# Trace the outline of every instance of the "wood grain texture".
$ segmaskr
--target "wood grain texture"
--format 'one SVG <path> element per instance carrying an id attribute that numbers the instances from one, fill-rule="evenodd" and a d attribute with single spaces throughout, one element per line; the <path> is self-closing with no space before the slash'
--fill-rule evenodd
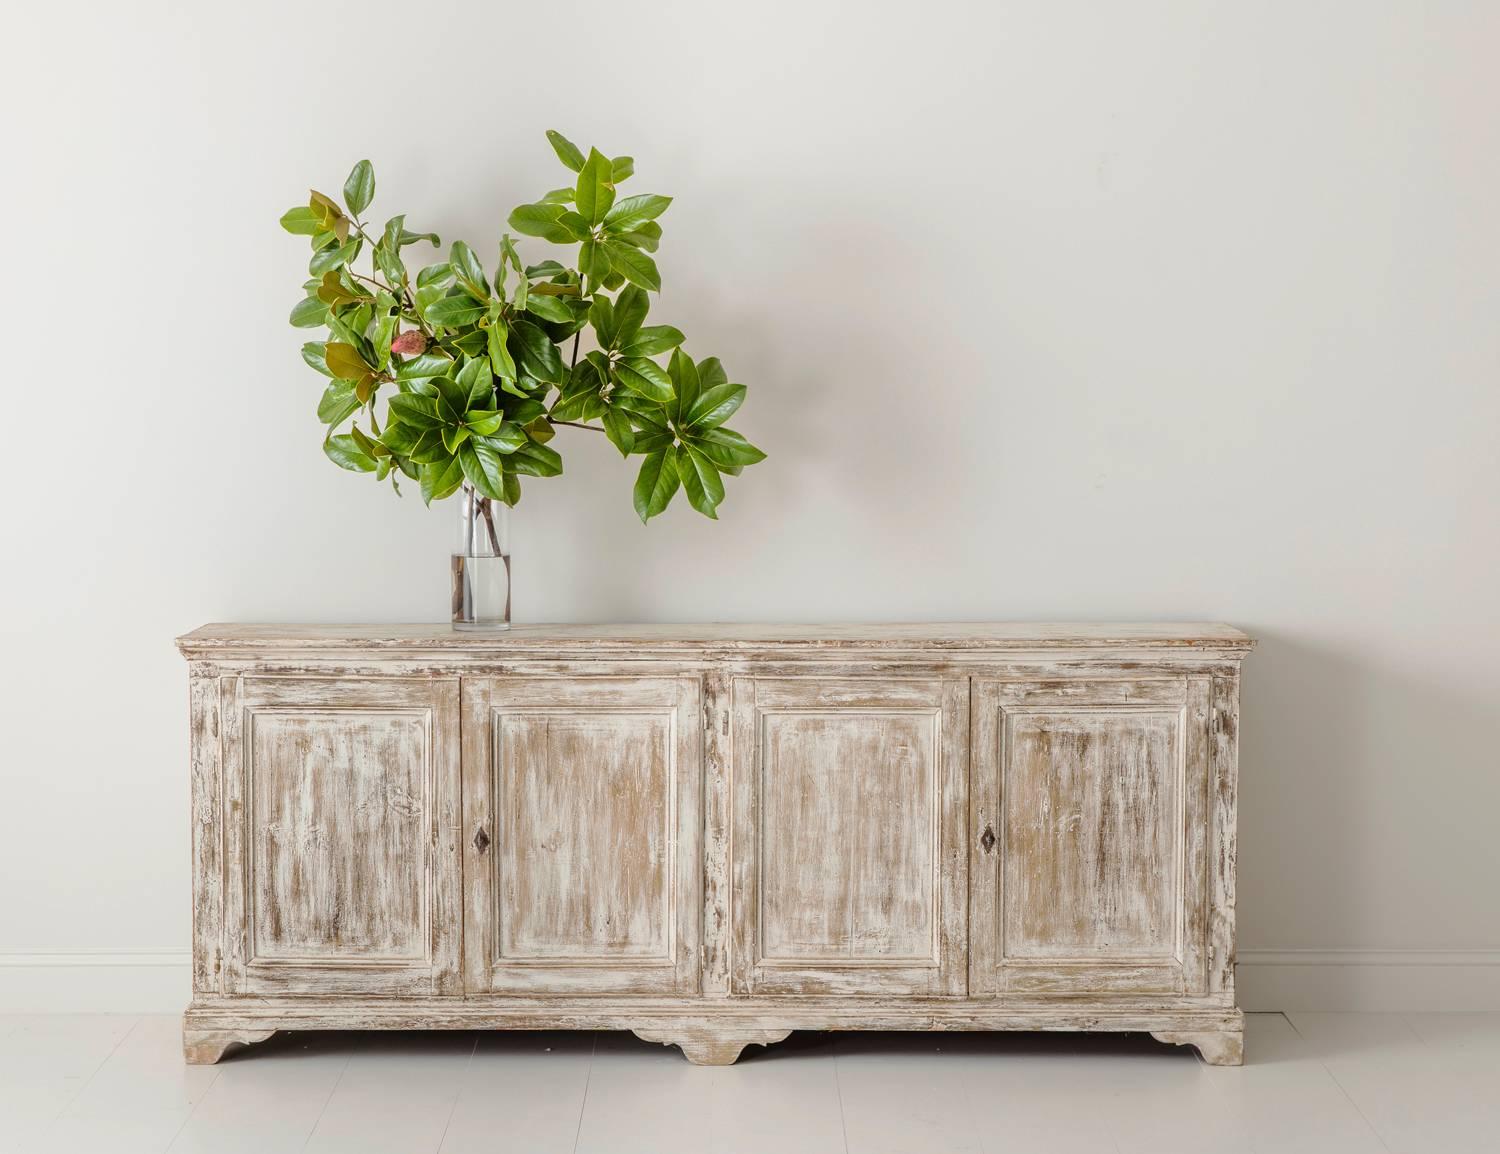
<path id="1" fill-rule="evenodd" d="M 699 979 L 702 760 L 701 691 L 697 679 L 575 679 L 550 681 L 482 679 L 465 683 L 468 910 L 466 942 L 468 990 L 497 993 L 539 990 L 614 992 L 696 991 Z"/>
<path id="2" fill-rule="evenodd" d="M 492 638 L 425 626 L 210 626 L 179 640 L 190 663 L 194 993 L 183 1033 L 187 1059 L 204 1062 L 284 1028 L 629 1028 L 705 1062 L 731 1062 L 746 1042 L 769 1042 L 794 1029 L 1011 1029 L 1150 1030 L 1218 1062 L 1238 1061 L 1242 1017 L 1232 1004 L 1239 663 L 1252 642 L 1226 625 L 526 626 Z"/>
<path id="3" fill-rule="evenodd" d="M 1228 1028 L 1212 1030 L 1155 1030 L 1151 1033 L 1157 1040 L 1171 1044 L 1194 1046 L 1207 1064 L 1218 1066 L 1238 1066 L 1243 1064 L 1243 1028 Z"/>
<path id="4" fill-rule="evenodd" d="M 930 994 L 962 992 L 965 859 L 962 792 L 967 724 L 967 686 L 963 682 L 866 680 L 854 681 L 737 679 L 734 686 L 735 878 L 735 989 L 742 993 Z"/>
<path id="5" fill-rule="evenodd" d="M 225 721 L 223 742 L 226 948 L 225 989 L 230 992 L 438 992 L 456 989 L 459 881 L 454 840 L 458 799 L 457 716 L 458 681 L 245 678 L 226 679 L 221 688 Z"/>

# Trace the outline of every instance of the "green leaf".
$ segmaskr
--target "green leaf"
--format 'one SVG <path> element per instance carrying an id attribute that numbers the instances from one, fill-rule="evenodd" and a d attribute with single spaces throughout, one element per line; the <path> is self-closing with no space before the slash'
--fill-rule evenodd
<path id="1" fill-rule="evenodd" d="M 545 132 L 547 137 L 559 159 L 572 171 L 578 172 L 584 167 L 585 159 L 580 149 L 560 133 L 550 129 Z"/>
<path id="2" fill-rule="evenodd" d="M 634 174 L 634 157 L 626 156 L 612 158 L 611 165 L 612 181 L 617 184 L 627 179 Z"/>
<path id="3" fill-rule="evenodd" d="M 334 375 L 326 363 L 325 342 L 307 342 L 302 345 L 301 354 L 306 364 L 323 374 L 330 377 Z"/>
<path id="4" fill-rule="evenodd" d="M 567 272 L 563 265 L 554 260 L 547 260 L 531 266 L 527 266 L 524 271 L 526 276 L 533 281 L 560 276 Z"/>
<path id="5" fill-rule="evenodd" d="M 698 362 L 697 366 L 701 387 L 705 389 L 728 383 L 728 377 L 718 357 L 709 357 Z"/>
<path id="6" fill-rule="evenodd" d="M 680 482 L 674 455 L 669 449 L 649 453 L 644 459 L 634 487 L 633 497 L 635 510 L 644 523 L 664 510 L 677 490 Z"/>
<path id="7" fill-rule="evenodd" d="M 579 255 L 579 271 L 586 277 L 595 282 L 605 281 L 610 272 L 610 262 L 604 246 L 591 238 L 583 241 Z"/>
<path id="8" fill-rule="evenodd" d="M 335 380 L 330 383 L 325 390 L 319 403 L 317 413 L 321 422 L 330 426 L 337 426 L 360 408 L 360 403 L 355 393 L 354 386 L 348 382 Z"/>
<path id="9" fill-rule="evenodd" d="M 675 348 L 683 343 L 685 336 L 680 330 L 668 325 L 656 325 L 641 328 L 635 336 L 622 350 L 626 356 L 639 357 L 653 356 Z"/>
<path id="10" fill-rule="evenodd" d="M 647 222 L 634 229 L 626 232 L 611 232 L 609 236 L 618 241 L 649 252 L 655 252 L 659 246 L 662 233 L 661 227 L 656 222 Z"/>
<path id="11" fill-rule="evenodd" d="M 467 361 L 456 375 L 455 379 L 459 386 L 467 392 L 467 408 L 481 408 L 494 405 L 494 388 L 493 377 L 488 359 L 484 357 L 471 359 Z"/>
<path id="12" fill-rule="evenodd" d="M 496 318 L 487 330 L 487 350 L 494 375 L 505 381 L 516 381 L 517 370 L 506 344 L 508 333 L 508 327 L 503 319 Z"/>
<path id="13" fill-rule="evenodd" d="M 507 457 L 510 469 L 519 474 L 546 477 L 560 475 L 563 469 L 562 458 L 555 450 L 528 440 Z"/>
<path id="14" fill-rule="evenodd" d="M 765 459 L 766 454 L 751 444 L 739 433 L 724 428 L 717 428 L 690 434 L 692 443 L 719 468 L 726 471 L 754 464 Z"/>
<path id="15" fill-rule="evenodd" d="M 508 225 L 517 232 L 557 243 L 567 244 L 573 240 L 572 233 L 558 222 L 565 209 L 564 205 L 553 203 L 520 205 L 508 217 Z"/>
<path id="16" fill-rule="evenodd" d="M 745 386 L 737 384 L 724 384 L 705 390 L 685 414 L 683 420 L 690 429 L 712 429 L 726 422 L 741 405 L 747 392 Z"/>
<path id="17" fill-rule="evenodd" d="M 424 501 L 429 505 L 434 500 L 444 499 L 459 489 L 464 479 L 464 473 L 461 462 L 455 457 L 424 465 L 421 471 L 421 490 Z"/>
<path id="18" fill-rule="evenodd" d="M 492 499 L 503 500 L 504 468 L 501 454 L 481 441 L 468 441 L 461 446 L 457 454 L 465 476 L 479 493 Z"/>
<path id="19" fill-rule="evenodd" d="M 575 203 L 578 213 L 591 225 L 597 225 L 603 220 L 613 204 L 615 197 L 611 161 L 596 149 L 591 149 L 588 159 L 580 169 L 575 191 Z"/>
<path id="20" fill-rule="evenodd" d="M 345 204 L 351 214 L 357 216 L 365 210 L 372 201 L 375 189 L 375 179 L 371 162 L 367 159 L 358 162 L 351 171 L 344 185 L 343 192 Z"/>
<path id="21" fill-rule="evenodd" d="M 504 414 L 495 410 L 475 409 L 468 411 L 465 415 L 466 423 L 473 434 L 479 436 L 485 436 L 495 433 L 501 426 L 504 421 Z"/>
<path id="22" fill-rule="evenodd" d="M 334 245 L 319 251 L 312 256 L 308 265 L 310 275 L 320 277 L 329 271 L 350 264 L 359 253 L 362 247 L 362 241 L 357 237 L 342 245 Z"/>
<path id="23" fill-rule="evenodd" d="M 308 297 L 298 302 L 291 311 L 289 319 L 293 326 L 301 328 L 310 328 L 322 326 L 327 322 L 328 308 L 324 302 L 316 298 Z"/>
<path id="24" fill-rule="evenodd" d="M 398 381 L 410 381 L 445 375 L 453 368 L 454 361 L 438 353 L 426 352 L 406 359 L 397 365 L 394 375 Z"/>
<path id="25" fill-rule="evenodd" d="M 698 372 L 692 358 L 679 348 L 674 351 L 669 364 L 669 373 L 676 387 L 676 395 L 673 402 L 668 406 L 670 415 L 674 421 L 679 421 L 683 413 L 690 412 L 700 396 L 700 381 Z"/>
<path id="26" fill-rule="evenodd" d="M 292 208 L 280 217 L 280 225 L 288 232 L 295 235 L 314 235 L 322 230 L 321 215 L 306 205 Z"/>
<path id="27" fill-rule="evenodd" d="M 328 342 L 325 347 L 325 360 L 332 375 L 338 378 L 349 380 L 358 380 L 369 373 L 372 367 L 366 363 L 358 350 L 351 345 L 340 342 Z"/>
<path id="28" fill-rule="evenodd" d="M 691 505 L 702 514 L 712 519 L 717 519 L 716 507 L 724 498 L 724 486 L 718 471 L 708 458 L 690 446 L 677 446 L 676 457 L 683 488 Z"/>
<path id="29" fill-rule="evenodd" d="M 452 279 L 453 274 L 451 266 L 446 262 L 428 266 L 419 271 L 416 282 L 419 288 L 444 283 Z"/>
<path id="30" fill-rule="evenodd" d="M 612 408 L 606 410 L 602 416 L 602 423 L 608 437 L 620 452 L 622 456 L 628 456 L 634 447 L 634 429 L 624 412 Z"/>
<path id="31" fill-rule="evenodd" d="M 616 340 L 616 328 L 613 303 L 608 297 L 596 296 L 593 300 L 589 315 L 589 321 L 595 331 L 597 341 L 601 348 L 608 349 L 613 348 Z"/>
<path id="32" fill-rule="evenodd" d="M 645 253 L 614 240 L 606 240 L 603 245 L 612 268 L 621 273 L 633 284 L 652 291 L 660 291 L 660 277 L 654 260 Z"/>
<path id="33" fill-rule="evenodd" d="M 506 421 L 494 432 L 484 436 L 483 440 L 501 454 L 512 454 L 527 443 L 527 435 L 521 426 L 511 421 Z"/>
<path id="34" fill-rule="evenodd" d="M 560 385 L 566 378 L 566 371 L 557 348 L 543 330 L 527 321 L 517 319 L 511 326 L 511 334 L 518 346 L 520 367 L 525 373 L 539 381 Z"/>
<path id="35" fill-rule="evenodd" d="M 440 431 L 444 447 L 450 453 L 458 453 L 471 437 L 471 432 L 467 426 L 461 425 L 445 425 Z"/>
<path id="36" fill-rule="evenodd" d="M 459 282 L 473 296 L 480 299 L 485 299 L 489 296 L 486 274 L 480 261 L 464 241 L 455 241 L 451 247 L 449 264 Z"/>
<path id="37" fill-rule="evenodd" d="M 620 292 L 615 302 L 614 311 L 615 328 L 613 336 L 614 344 L 622 346 L 631 343 L 639 331 L 649 311 L 649 298 L 645 292 L 633 285 Z"/>
<path id="38" fill-rule="evenodd" d="M 426 311 L 426 319 L 431 323 L 451 329 L 465 327 L 475 324 L 485 313 L 486 305 L 465 293 L 442 297 L 428 305 Z"/>
<path id="39" fill-rule="evenodd" d="M 335 463 L 347 470 L 361 472 L 374 472 L 376 468 L 376 461 L 361 450 L 353 437 L 348 434 L 327 437 L 323 445 L 325 454 Z"/>
<path id="40" fill-rule="evenodd" d="M 444 422 L 439 416 L 435 398 L 413 393 L 398 393 L 390 398 L 389 407 L 392 418 L 417 429 L 439 428 Z"/>
<path id="41" fill-rule="evenodd" d="M 574 197 L 574 188 L 568 187 L 551 190 L 542 197 L 539 203 L 548 204 L 552 203 L 559 204 L 572 204 Z"/>
<path id="42" fill-rule="evenodd" d="M 652 194 L 644 194 L 624 198 L 615 203 L 605 217 L 605 222 L 611 233 L 628 232 L 661 215 L 672 202 L 672 197 Z"/>
<path id="43" fill-rule="evenodd" d="M 554 323 L 569 324 L 574 322 L 574 315 L 563 299 L 557 296 L 537 294 L 533 295 L 529 294 L 524 305 L 525 311 Z"/>
<path id="44" fill-rule="evenodd" d="M 673 383 L 668 373 L 654 362 L 644 358 L 627 358 L 615 364 L 616 374 L 636 392 L 659 403 L 667 404 L 675 394 Z"/>
<path id="45" fill-rule="evenodd" d="M 439 235 L 433 232 L 418 233 L 402 228 L 399 243 L 402 248 L 421 241 L 426 241 L 434 247 L 440 247 L 441 242 Z"/>

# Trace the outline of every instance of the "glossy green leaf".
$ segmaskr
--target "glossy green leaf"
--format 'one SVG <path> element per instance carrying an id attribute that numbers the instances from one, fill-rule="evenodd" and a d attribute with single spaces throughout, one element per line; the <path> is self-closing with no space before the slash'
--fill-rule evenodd
<path id="1" fill-rule="evenodd" d="M 574 198 L 574 191 L 572 187 L 551 190 L 543 196 L 538 203 L 549 204 L 562 204 L 567 205 L 572 203 Z"/>
<path id="2" fill-rule="evenodd" d="M 465 393 L 467 398 L 465 409 L 474 409 L 492 407 L 494 403 L 494 391 L 493 378 L 487 357 L 468 359 L 455 375 L 454 380 Z"/>
<path id="3" fill-rule="evenodd" d="M 612 158 L 611 165 L 612 180 L 616 185 L 634 175 L 634 159 L 630 155 Z"/>
<path id="4" fill-rule="evenodd" d="M 682 485 L 690 503 L 697 511 L 712 519 L 717 519 L 716 507 L 724 500 L 724 486 L 718 471 L 709 459 L 691 446 L 679 445 L 675 454 Z"/>
<path id="5" fill-rule="evenodd" d="M 570 243 L 573 238 L 571 232 L 558 222 L 566 207 L 555 203 L 522 205 L 513 210 L 508 219 L 509 226 L 517 232 L 525 235 L 537 237 L 556 243 Z"/>
<path id="6" fill-rule="evenodd" d="M 669 374 L 675 386 L 675 396 L 673 401 L 668 407 L 673 420 L 679 420 L 683 414 L 691 412 L 700 395 L 700 381 L 697 369 L 692 359 L 679 347 L 674 351 L 669 363 Z"/>
<path id="7" fill-rule="evenodd" d="M 578 213 L 591 225 L 596 225 L 603 221 L 615 201 L 611 161 L 596 149 L 592 149 L 587 160 L 581 167 L 575 189 L 575 203 Z"/>
<path id="8" fill-rule="evenodd" d="M 528 440 L 507 457 L 510 469 L 519 474 L 543 477 L 559 475 L 563 470 L 562 458 L 555 450 Z"/>
<path id="9" fill-rule="evenodd" d="M 396 366 L 394 374 L 397 380 L 404 381 L 418 380 L 448 374 L 453 368 L 454 362 L 447 357 L 437 353 L 427 352 L 403 360 Z"/>
<path id="10" fill-rule="evenodd" d="M 458 453 L 463 446 L 470 440 L 471 433 L 468 427 L 463 425 L 445 425 L 440 431 L 444 447 L 450 453 Z"/>
<path id="11" fill-rule="evenodd" d="M 706 389 L 728 383 L 728 377 L 718 357 L 710 357 L 697 362 L 697 366 L 701 388 Z"/>
<path id="12" fill-rule="evenodd" d="M 672 202 L 672 197 L 652 194 L 644 194 L 623 198 L 616 202 L 604 218 L 610 232 L 615 233 L 630 231 L 661 215 Z"/>
<path id="13" fill-rule="evenodd" d="M 321 215 L 306 205 L 290 209 L 281 216 L 280 224 L 286 231 L 295 235 L 314 235 L 322 230 Z"/>
<path id="14" fill-rule="evenodd" d="M 504 381 L 515 381 L 517 374 L 516 366 L 506 344 L 509 330 L 504 320 L 496 318 L 487 330 L 487 352 L 490 359 L 492 372 Z"/>
<path id="15" fill-rule="evenodd" d="M 480 261 L 467 244 L 462 241 L 455 241 L 451 247 L 449 265 L 460 284 L 474 297 L 484 299 L 488 297 L 488 285 L 485 272 Z"/>
<path id="16" fill-rule="evenodd" d="M 453 277 L 453 271 L 447 261 L 422 268 L 418 273 L 416 283 L 419 288 L 444 284 L 450 281 Z"/>
<path id="17" fill-rule="evenodd" d="M 461 463 L 457 457 L 425 465 L 421 471 L 421 490 L 424 501 L 428 504 L 435 500 L 441 500 L 451 495 L 461 487 L 465 474 Z"/>
<path id="18" fill-rule="evenodd" d="M 476 409 L 468 411 L 465 415 L 466 423 L 473 434 L 479 436 L 485 436 L 495 433 L 500 427 L 504 421 L 504 414 L 494 410 Z"/>
<path id="19" fill-rule="evenodd" d="M 374 472 L 376 468 L 376 461 L 361 450 L 352 436 L 348 434 L 327 437 L 323 445 L 325 454 L 335 463 L 347 470 L 359 472 Z"/>
<path id="20" fill-rule="evenodd" d="M 683 417 L 684 423 L 691 429 L 712 429 L 728 420 L 741 405 L 746 393 L 745 386 L 737 384 L 723 384 L 704 391 Z"/>
<path id="21" fill-rule="evenodd" d="M 612 335 L 613 343 L 610 347 L 623 346 L 629 344 L 635 340 L 649 311 L 649 299 L 646 293 L 638 287 L 630 286 L 619 293 L 614 305 L 614 315 L 615 327 Z"/>
<path id="22" fill-rule="evenodd" d="M 674 453 L 670 449 L 649 453 L 643 460 L 633 491 L 634 508 L 644 522 L 661 513 L 667 506 L 680 484 Z"/>
<path id="23" fill-rule="evenodd" d="M 604 245 L 589 238 L 581 246 L 579 256 L 579 269 L 583 276 L 596 284 L 607 279 L 610 271 L 610 262 Z"/>
<path id="24" fill-rule="evenodd" d="M 635 357 L 645 357 L 657 355 L 675 348 L 683 343 L 685 336 L 681 331 L 670 325 L 654 325 L 641 328 L 635 336 L 622 349 L 625 355 Z"/>
<path id="25" fill-rule="evenodd" d="M 655 262 L 649 255 L 614 240 L 606 240 L 603 246 L 608 255 L 611 267 L 623 274 L 631 283 L 652 291 L 660 291 L 660 278 Z"/>
<path id="26" fill-rule="evenodd" d="M 610 232 L 611 239 L 650 252 L 655 252 L 658 248 L 662 233 L 660 226 L 655 222 L 647 222 L 627 232 Z"/>
<path id="27" fill-rule="evenodd" d="M 390 398 L 389 408 L 392 418 L 417 429 L 438 428 L 444 423 L 439 415 L 435 398 L 413 393 L 398 393 Z"/>
<path id="28" fill-rule="evenodd" d="M 307 342 L 302 345 L 301 354 L 306 364 L 326 376 L 335 376 L 326 364 L 325 342 Z"/>
<path id="29" fill-rule="evenodd" d="M 367 208 L 373 199 L 375 188 L 375 179 L 371 162 L 366 159 L 358 162 L 351 171 L 343 187 L 344 202 L 350 213 L 357 217 Z"/>
<path id="30" fill-rule="evenodd" d="M 542 329 L 528 321 L 516 320 L 511 326 L 511 333 L 514 344 L 519 347 L 520 354 L 518 360 L 521 370 L 537 380 L 560 385 L 566 378 L 566 372 L 558 349 Z"/>
<path id="31" fill-rule="evenodd" d="M 523 305 L 525 311 L 554 323 L 569 324 L 575 320 L 574 315 L 570 308 L 560 297 L 540 294 L 529 294 Z"/>
<path id="32" fill-rule="evenodd" d="M 337 426 L 360 408 L 360 403 L 355 394 L 354 386 L 349 382 L 336 380 L 329 383 L 319 402 L 317 413 L 320 421 L 328 426 Z"/>
<path id="33" fill-rule="evenodd" d="M 289 319 L 293 326 L 301 328 L 319 327 L 325 324 L 328 316 L 328 306 L 321 300 L 309 297 L 298 302 L 291 311 Z"/>
<path id="34" fill-rule="evenodd" d="M 504 421 L 494 432 L 484 435 L 483 440 L 503 455 L 512 454 L 527 443 L 527 435 L 521 426 L 511 421 Z"/>
<path id="35" fill-rule="evenodd" d="M 559 159 L 572 171 L 578 172 L 584 167 L 585 161 L 584 155 L 578 147 L 557 131 L 549 129 L 545 133 Z"/>
<path id="36" fill-rule="evenodd" d="M 722 428 L 690 433 L 693 444 L 720 469 L 739 468 L 765 460 L 766 454 L 751 444 L 739 433 Z"/>
<path id="37" fill-rule="evenodd" d="M 629 456 L 634 446 L 634 428 L 625 413 L 611 408 L 606 410 L 602 416 L 602 423 L 609 440 L 613 443 L 623 456 Z"/>
<path id="38" fill-rule="evenodd" d="M 486 310 L 486 305 L 465 293 L 458 293 L 434 301 L 426 308 L 426 319 L 431 323 L 447 328 L 458 328 L 473 325 L 483 316 Z"/>

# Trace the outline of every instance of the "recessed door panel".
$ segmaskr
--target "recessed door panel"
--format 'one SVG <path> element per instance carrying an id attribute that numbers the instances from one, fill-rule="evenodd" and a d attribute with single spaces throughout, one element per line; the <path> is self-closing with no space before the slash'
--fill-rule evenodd
<path id="1" fill-rule="evenodd" d="M 454 680 L 271 678 L 225 678 L 226 900 L 231 937 L 225 956 L 229 992 L 444 992 L 456 986 L 458 873 L 452 826 L 457 817 L 458 682 Z"/>
<path id="2" fill-rule="evenodd" d="M 734 982 L 742 993 L 953 993 L 962 991 L 963 782 L 967 692 L 963 682 L 743 680 L 735 681 Z"/>
<path id="3" fill-rule="evenodd" d="M 979 680 L 975 686 L 974 819 L 971 987 L 976 992 L 1202 992 L 1205 883 L 1202 876 L 1207 776 L 1205 745 L 1207 681 L 1179 681 L 1022 684 Z"/>
<path id="4" fill-rule="evenodd" d="M 489 679 L 465 681 L 466 983 L 471 992 L 689 992 L 697 987 L 701 761 L 700 687 L 696 679 Z"/>

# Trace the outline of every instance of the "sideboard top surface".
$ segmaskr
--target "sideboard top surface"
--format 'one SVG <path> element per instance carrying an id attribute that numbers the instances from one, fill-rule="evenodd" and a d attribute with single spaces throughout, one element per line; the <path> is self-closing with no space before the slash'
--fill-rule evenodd
<path id="1" fill-rule="evenodd" d="M 207 624 L 177 639 L 179 649 L 190 656 L 266 651 L 413 651 L 503 655 L 533 651 L 596 653 L 727 651 L 924 651 L 1053 650 L 1114 648 L 1246 652 L 1255 644 L 1247 634 L 1226 624 L 1190 622 L 1078 623 L 989 622 L 981 623 L 789 624 L 529 624 L 491 633 L 455 630 L 446 624 Z"/>

